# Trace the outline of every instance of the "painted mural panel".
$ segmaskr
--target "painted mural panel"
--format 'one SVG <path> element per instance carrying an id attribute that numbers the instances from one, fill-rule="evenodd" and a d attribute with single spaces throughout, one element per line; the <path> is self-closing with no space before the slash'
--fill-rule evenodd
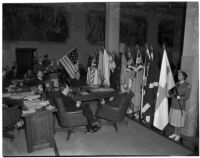
<path id="1" fill-rule="evenodd" d="M 141 45 L 145 45 L 147 41 L 148 24 L 144 17 L 131 16 L 125 15 L 121 15 L 120 20 L 120 42 L 122 43 L 126 43 L 127 46 L 135 46 L 137 44 Z"/>
<path id="2" fill-rule="evenodd" d="M 4 4 L 3 7 L 3 40 L 16 41 L 32 41 L 55 42 L 62 42 L 66 41 L 69 37 L 70 16 L 68 12 L 65 10 L 61 9 L 53 8 L 49 6 L 29 4 Z"/>
<path id="3" fill-rule="evenodd" d="M 148 24 L 144 17 L 140 17 L 125 15 L 121 15 L 120 20 L 120 42 L 125 43 L 129 46 L 133 46 L 137 44 L 142 45 L 143 45 L 146 43 L 147 39 Z M 104 43 L 105 39 L 105 12 L 101 11 L 91 11 L 87 14 L 86 21 L 86 38 L 91 44 L 95 44 Z"/>
<path id="4" fill-rule="evenodd" d="M 105 12 L 99 11 L 90 11 L 86 16 L 86 39 L 92 44 L 100 44 L 104 43 L 105 39 Z"/>
<path id="5" fill-rule="evenodd" d="M 175 22 L 174 20 L 161 20 L 158 27 L 158 43 L 162 46 L 163 44 L 168 47 L 173 47 L 174 45 L 174 41 L 175 31 L 176 27 Z"/>

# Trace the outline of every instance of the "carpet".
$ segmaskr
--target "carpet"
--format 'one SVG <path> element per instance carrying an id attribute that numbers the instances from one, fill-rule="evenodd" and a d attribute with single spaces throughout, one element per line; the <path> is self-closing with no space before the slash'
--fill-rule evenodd
<path id="1" fill-rule="evenodd" d="M 3 155 L 1 156 L 55 156 L 54 149 L 55 148 L 48 148 L 43 150 L 35 151 L 31 153 L 27 153 L 26 141 L 25 136 L 25 131 L 23 129 L 19 131 L 15 129 L 13 132 L 15 136 L 15 138 L 12 143 L 10 140 L 11 139 L 5 138 L 2 139 L 2 143 L 3 151 L 2 149 Z"/>
<path id="2" fill-rule="evenodd" d="M 126 118 L 128 122 L 128 126 L 124 125 L 118 125 L 118 132 L 115 131 L 113 126 L 107 125 L 103 126 L 99 132 L 95 133 L 90 133 L 84 134 L 84 132 L 77 132 L 72 134 L 69 141 L 66 141 L 66 132 L 59 132 L 55 134 L 55 140 L 60 156 L 113 156 L 111 155 L 118 156 L 142 156 L 140 155 L 147 156 L 157 155 L 164 156 L 181 156 L 188 155 L 192 154 L 192 152 L 179 144 L 152 131 L 148 129 L 133 121 Z"/>
<path id="3" fill-rule="evenodd" d="M 72 133 L 69 141 L 66 141 L 66 132 L 57 132 L 55 135 L 55 141 L 59 156 L 113 156 L 149 156 L 158 155 L 162 156 L 166 155 L 175 156 L 180 156 L 191 155 L 192 152 L 179 144 L 171 140 L 160 135 L 149 129 L 144 127 L 136 122 L 125 118 L 126 121 L 128 121 L 128 126 L 124 124 L 118 125 L 118 132 L 116 132 L 113 126 L 109 125 L 104 125 L 101 130 L 96 133 L 88 133 L 80 132 Z M 19 130 L 21 131 L 14 130 L 15 139 L 12 143 L 8 138 L 3 138 L 3 156 L 55 156 L 55 151 L 53 148 L 49 148 L 37 151 L 31 153 L 27 153 L 25 134 L 24 130 Z M 56 127 L 59 127 L 57 123 L 56 121 Z M 82 129 L 82 130 L 86 127 L 83 127 Z"/>

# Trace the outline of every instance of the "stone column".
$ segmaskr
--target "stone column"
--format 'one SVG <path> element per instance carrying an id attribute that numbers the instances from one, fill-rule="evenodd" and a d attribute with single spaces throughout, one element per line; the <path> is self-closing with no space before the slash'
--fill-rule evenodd
<path id="1" fill-rule="evenodd" d="M 106 3 L 106 21 L 105 42 L 105 48 L 107 51 L 114 52 L 118 53 L 119 51 L 119 43 L 120 25 L 120 3 Z"/>
<path id="2" fill-rule="evenodd" d="M 188 79 L 187 80 L 191 85 L 191 92 L 190 97 L 186 103 L 186 115 L 185 126 L 182 131 L 182 135 L 193 138 L 197 135 L 196 134 L 198 125 L 199 113 L 198 104 L 199 106 L 199 92 L 198 94 L 199 88 L 199 53 L 198 55 L 199 49 L 199 42 L 198 21 L 199 23 L 198 17 L 199 13 L 198 12 L 198 2 L 188 2 L 187 4 L 186 15 L 185 28 L 184 39 L 184 43 L 182 60 L 181 69 L 186 71 L 188 75 Z"/>

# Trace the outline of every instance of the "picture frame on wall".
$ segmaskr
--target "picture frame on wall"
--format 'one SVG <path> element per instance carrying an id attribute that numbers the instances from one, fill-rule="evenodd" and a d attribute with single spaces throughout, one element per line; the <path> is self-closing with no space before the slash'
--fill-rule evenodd
<path id="1" fill-rule="evenodd" d="M 163 44 L 167 47 L 173 47 L 174 45 L 175 32 L 176 28 L 175 21 L 173 20 L 166 20 L 164 19 L 160 21 L 158 27 L 158 44 L 159 42 L 160 46 L 163 46 Z"/>
<path id="2" fill-rule="evenodd" d="M 120 43 L 126 43 L 127 46 L 135 46 L 137 44 L 142 46 L 146 44 L 147 40 L 148 27 L 148 23 L 144 17 L 135 16 L 122 14 L 120 17 Z"/>
<path id="3" fill-rule="evenodd" d="M 86 37 L 87 41 L 91 44 L 104 44 L 105 42 L 105 12 L 103 11 L 94 11 L 92 10 L 87 13 L 89 14 L 86 14 Z"/>
<path id="4" fill-rule="evenodd" d="M 48 42 L 65 42 L 70 36 L 70 15 L 68 11 L 66 9 L 62 8 L 58 8 L 47 5 L 31 4 L 3 4 L 3 40 L 12 41 L 25 41 Z"/>

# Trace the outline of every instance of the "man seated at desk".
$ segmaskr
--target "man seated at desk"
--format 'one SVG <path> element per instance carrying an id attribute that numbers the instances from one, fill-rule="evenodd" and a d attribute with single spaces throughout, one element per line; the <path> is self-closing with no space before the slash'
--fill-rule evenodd
<path id="1" fill-rule="evenodd" d="M 109 101 L 107 102 L 106 103 L 104 99 L 102 99 L 100 103 L 100 108 L 101 106 L 101 104 L 108 104 L 112 106 L 114 106 L 118 105 L 118 104 L 123 97 L 124 99 L 124 97 L 128 99 L 130 97 L 132 98 L 134 95 L 134 93 L 130 91 L 130 87 L 129 89 L 128 86 L 125 84 L 121 84 L 120 88 L 120 92 L 113 97 L 109 98 Z"/>
<path id="2" fill-rule="evenodd" d="M 98 122 L 95 121 L 92 111 L 89 106 L 88 104 L 84 104 L 80 102 L 82 101 L 74 101 L 71 97 L 69 93 L 71 90 L 70 88 L 66 83 L 65 87 L 62 87 L 63 90 L 62 91 L 60 95 L 60 96 L 67 111 L 73 111 L 80 110 L 80 108 L 83 112 L 83 114 L 86 118 L 88 123 L 87 128 L 88 132 L 96 132 L 100 129 L 98 125 Z"/>

